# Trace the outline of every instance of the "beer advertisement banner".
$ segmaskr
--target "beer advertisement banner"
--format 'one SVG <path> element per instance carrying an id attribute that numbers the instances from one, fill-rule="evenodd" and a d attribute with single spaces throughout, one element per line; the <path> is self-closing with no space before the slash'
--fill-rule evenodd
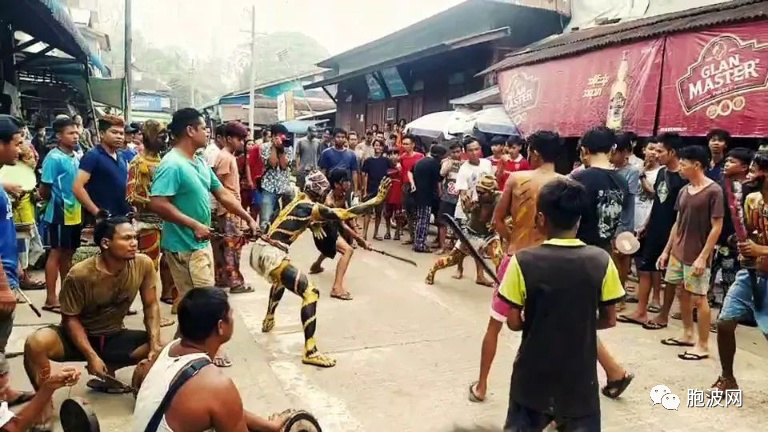
<path id="1" fill-rule="evenodd" d="M 499 86 L 506 111 L 521 131 L 526 134 L 545 129 L 557 131 L 563 137 L 581 136 L 586 130 L 597 125 L 607 125 L 612 128 L 636 132 L 640 135 L 652 135 L 655 121 L 659 87 L 661 79 L 662 39 L 609 47 L 580 55 L 527 66 L 523 66 L 500 72 L 498 78 Z"/>
<path id="2" fill-rule="evenodd" d="M 672 131 L 691 136 L 704 136 L 711 128 L 722 128 L 730 131 L 732 135 L 746 137 L 763 137 L 768 135 L 768 30 L 768 22 L 762 21 L 668 36 L 666 41 L 661 101 L 659 113 L 659 132 Z"/>

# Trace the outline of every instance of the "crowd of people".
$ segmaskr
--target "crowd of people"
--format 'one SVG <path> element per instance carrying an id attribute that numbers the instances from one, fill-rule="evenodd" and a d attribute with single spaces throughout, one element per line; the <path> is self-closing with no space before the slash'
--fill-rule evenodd
<path id="1" fill-rule="evenodd" d="M 434 285 L 439 270 L 457 266 L 456 279 L 462 279 L 466 256 L 475 261 L 477 284 L 494 288 L 487 331 L 482 341 L 478 379 L 469 385 L 468 399 L 483 403 L 502 327 L 524 332 L 512 376 L 505 431 L 541 430 L 553 421 L 561 428 L 600 430 L 600 393 L 615 400 L 627 389 L 634 377 L 598 338 L 597 331 L 623 322 L 654 331 L 666 328 L 671 317 L 683 320 L 681 336 L 659 339 L 664 345 L 684 348 L 677 357 L 688 362 L 709 357 L 709 334 L 716 331 L 722 371 L 710 391 L 712 397 L 738 388 L 733 370 L 736 324 L 755 324 L 768 336 L 766 208 L 768 153 L 732 146 L 729 132 L 715 129 L 707 137 L 710 146 L 688 145 L 674 132 L 646 139 L 596 126 L 579 140 L 579 162 L 570 173 L 556 173 L 555 166 L 565 155 L 563 140 L 556 132 L 538 131 L 525 138 L 474 135 L 425 146 L 420 138 L 406 134 L 404 121 L 359 133 L 340 129 L 311 129 L 295 143 L 284 125 L 272 125 L 254 142 L 250 129 L 236 121 L 210 128 L 199 111 L 186 107 L 176 112 L 169 126 L 155 121 L 127 125 L 122 118 L 108 114 L 97 121 L 97 134 L 86 133 L 81 119 L 59 116 L 53 122 L 54 139 L 30 133 L 18 119 L 0 115 L 0 166 L 24 165 L 37 174 L 34 188 L 3 179 L 0 222 L 0 353 L 12 329 L 17 290 L 33 287 L 46 288 L 45 313 L 61 315 L 61 324 L 36 329 L 24 342 L 24 367 L 35 392 L 22 392 L 9 387 L 7 361 L 0 357 L 0 395 L 9 407 L 27 403 L 16 415 L 4 416 L 0 430 L 52 430 L 52 390 L 78 382 L 77 369 L 56 367 L 52 362 L 85 361 L 89 388 L 103 393 L 137 393 L 132 430 L 279 430 L 292 412 L 265 419 L 245 410 L 235 385 L 218 369 L 233 365 L 223 347 L 234 331 L 228 296 L 254 292 L 241 271 L 243 247 L 252 242 L 247 263 L 271 285 L 262 331 L 269 332 L 275 327 L 275 311 L 286 289 L 302 298 L 300 313 L 305 341 L 301 362 L 318 367 L 334 367 L 337 360 L 319 350 L 315 337 L 319 291 L 307 275 L 322 272 L 325 260 L 338 258 L 330 298 L 348 301 L 354 298 L 343 282 L 356 248 L 373 249 L 376 242 L 399 241 L 414 252 L 437 254 L 425 282 Z M 23 255 L 30 253 L 33 241 L 16 241 L 22 198 L 33 194 L 41 213 L 31 224 L 39 242 L 47 247 L 44 282 L 31 280 Z M 288 248 L 306 231 L 310 231 L 319 254 L 306 273 L 291 261 Z M 178 321 L 174 342 L 164 344 L 159 328 L 176 323 L 162 314 L 160 304 L 169 304 Z M 137 296 L 141 301 L 144 329 L 129 329 L 124 323 Z M 131 386 L 115 380 L 115 370 L 135 366 Z M 595 361 L 606 371 L 607 385 L 598 389 Z M 713 325 L 711 306 L 721 307 Z M 680 312 L 671 313 L 677 297 Z M 214 395 L 200 400 L 199 391 Z"/>

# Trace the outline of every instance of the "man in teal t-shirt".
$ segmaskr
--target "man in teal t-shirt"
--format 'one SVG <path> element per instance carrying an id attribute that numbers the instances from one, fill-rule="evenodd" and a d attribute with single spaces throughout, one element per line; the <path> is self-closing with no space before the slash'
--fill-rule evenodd
<path id="1" fill-rule="evenodd" d="M 152 183 L 150 209 L 164 220 L 162 234 L 161 247 L 168 260 L 169 267 L 180 297 L 193 288 L 214 286 L 214 275 L 213 256 L 209 239 L 211 232 L 211 211 L 209 193 L 213 195 L 226 210 L 246 221 L 252 230 L 257 231 L 258 225 L 248 212 L 243 209 L 238 199 L 224 189 L 210 167 L 196 152 L 207 144 L 205 124 L 200 113 L 193 108 L 185 108 L 175 112 L 169 128 L 175 138 L 174 147 L 163 159 L 157 169 Z M 222 359 L 215 359 L 218 366 Z"/>

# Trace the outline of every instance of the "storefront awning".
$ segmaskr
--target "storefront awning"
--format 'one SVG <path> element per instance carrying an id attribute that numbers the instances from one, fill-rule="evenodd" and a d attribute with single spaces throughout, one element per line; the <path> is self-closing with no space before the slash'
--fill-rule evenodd
<path id="1" fill-rule="evenodd" d="M 457 98 L 448 101 L 454 106 L 481 105 L 501 104 L 501 98 L 499 88 L 498 86 L 494 86 Z"/>
<path id="2" fill-rule="evenodd" d="M 12 0 L 13 6 L 5 6 L 0 9 L 8 9 L 3 14 L 9 13 L 14 28 L 36 38 L 50 46 L 60 50 L 84 63 L 88 61 L 88 54 L 89 50 L 86 41 L 78 31 L 65 6 L 58 0 Z"/>

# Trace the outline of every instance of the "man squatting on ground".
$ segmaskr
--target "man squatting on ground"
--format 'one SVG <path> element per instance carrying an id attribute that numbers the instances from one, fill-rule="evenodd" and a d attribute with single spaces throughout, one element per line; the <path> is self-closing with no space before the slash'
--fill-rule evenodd
<path id="1" fill-rule="evenodd" d="M 320 203 L 327 192 L 329 184 L 325 176 L 318 171 L 307 176 L 304 192 L 282 209 L 275 220 L 271 225 L 267 234 L 268 240 L 261 239 L 256 241 L 251 249 L 250 264 L 261 275 L 271 283 L 270 298 L 267 313 L 263 321 L 262 332 L 270 332 L 275 326 L 274 314 L 286 288 L 303 299 L 301 310 L 301 316 L 305 339 L 303 363 L 323 367 L 335 366 L 336 360 L 318 351 L 314 336 L 316 328 L 316 310 L 319 293 L 304 273 L 291 263 L 287 249 L 312 223 L 349 220 L 362 215 L 383 202 L 391 185 L 389 179 L 384 179 L 381 184 L 377 196 L 359 205 L 346 209 L 328 207 Z"/>
<path id="2" fill-rule="evenodd" d="M 145 255 L 137 253 L 138 246 L 136 230 L 126 217 L 113 217 L 98 222 L 94 230 L 94 240 L 100 249 L 99 255 L 87 259 L 75 265 L 66 277 L 60 293 L 62 316 L 62 325 L 53 325 L 39 329 L 27 338 L 24 349 L 24 365 L 30 381 L 35 389 L 39 389 L 41 371 L 50 367 L 50 362 L 86 361 L 88 373 L 97 377 L 113 376 L 117 369 L 133 365 L 146 358 L 155 356 L 162 348 L 160 340 L 160 312 L 156 292 L 156 275 L 153 261 Z M 124 323 L 129 308 L 138 293 L 142 298 L 145 330 L 126 329 Z M 101 379 L 93 379 L 88 382 L 88 388 L 107 393 L 130 393 L 130 388 L 115 386 Z M 44 424 L 50 423 L 54 407 L 50 405 L 40 421 Z"/>

